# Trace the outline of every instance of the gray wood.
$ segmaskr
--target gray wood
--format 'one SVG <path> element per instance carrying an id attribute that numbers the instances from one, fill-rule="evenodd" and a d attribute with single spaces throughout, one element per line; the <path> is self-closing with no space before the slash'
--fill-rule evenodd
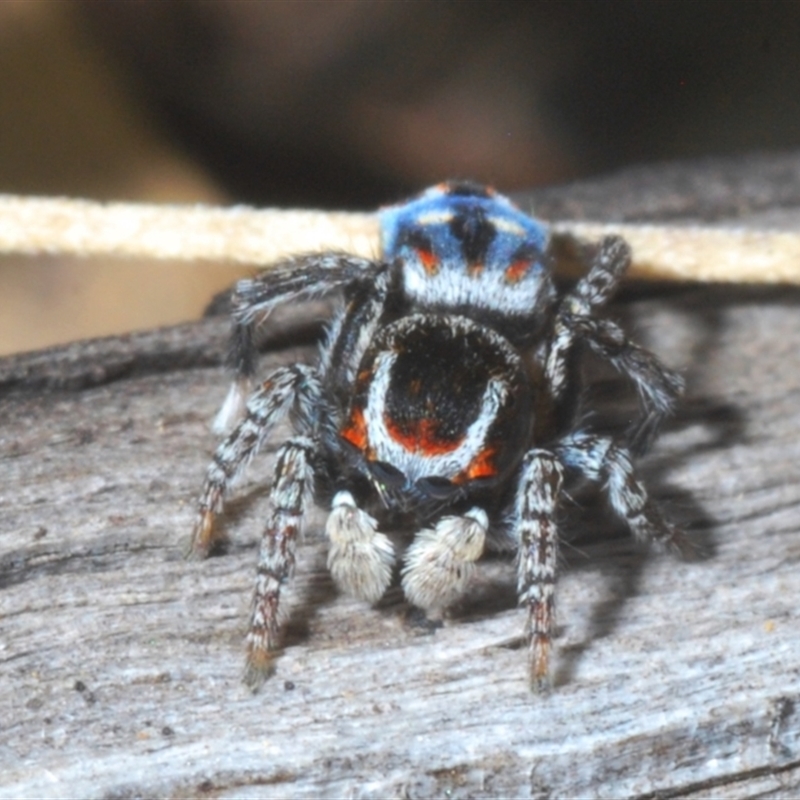
<path id="1" fill-rule="evenodd" d="M 558 589 L 559 632 L 555 690 L 549 697 L 533 697 L 526 690 L 521 612 L 515 608 L 513 566 L 506 558 L 487 558 L 471 598 L 435 635 L 420 635 L 395 591 L 375 610 L 338 595 L 326 573 L 319 514 L 313 516 L 298 558 L 287 641 L 276 676 L 255 696 L 241 684 L 242 646 L 272 450 L 256 461 L 230 504 L 226 522 L 234 542 L 228 554 L 198 564 L 181 558 L 202 476 L 215 442 L 207 427 L 228 386 L 220 360 L 226 323 L 215 318 L 174 329 L 87 343 L 0 361 L 0 792 L 1 797 L 572 797 L 701 798 L 788 797 L 800 794 L 800 531 L 800 291 L 677 286 L 667 290 L 628 291 L 614 311 L 670 364 L 684 371 L 690 388 L 680 411 L 641 470 L 670 515 L 688 528 L 707 556 L 690 564 L 638 549 L 590 496 L 568 515 L 570 533 Z M 314 356 L 306 328 L 294 329 L 290 318 L 260 368 Z M 612 412 L 620 383 L 604 375 L 596 390 Z"/>

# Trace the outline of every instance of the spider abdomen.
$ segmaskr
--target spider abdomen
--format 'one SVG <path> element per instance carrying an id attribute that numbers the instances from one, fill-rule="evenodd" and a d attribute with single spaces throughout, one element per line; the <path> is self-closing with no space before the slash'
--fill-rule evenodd
<path id="1" fill-rule="evenodd" d="M 502 478 L 517 461 L 530 428 L 530 392 L 520 356 L 504 338 L 492 330 L 462 316 L 431 314 L 410 315 L 382 329 L 366 352 L 359 368 L 352 403 L 340 436 L 360 450 L 368 462 L 377 462 L 401 471 L 409 485 L 423 478 L 436 477 L 459 485 L 473 480 Z"/>

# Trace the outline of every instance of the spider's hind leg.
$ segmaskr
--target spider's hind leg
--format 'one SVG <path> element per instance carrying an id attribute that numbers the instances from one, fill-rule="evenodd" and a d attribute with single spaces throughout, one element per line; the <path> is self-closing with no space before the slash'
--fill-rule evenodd
<path id="1" fill-rule="evenodd" d="M 640 399 L 643 414 L 630 425 L 628 432 L 629 447 L 637 456 L 645 453 L 652 444 L 664 419 L 674 411 L 678 400 L 684 389 L 684 381 L 680 375 L 664 366 L 653 353 L 631 342 L 617 324 L 609 320 L 592 320 L 587 342 L 590 348 L 634 383 Z"/>
<path id="2" fill-rule="evenodd" d="M 630 262 L 630 250 L 623 238 L 612 236 L 603 239 L 589 271 L 562 300 L 556 313 L 545 370 L 547 381 L 554 399 L 560 399 L 567 390 L 570 378 L 569 366 L 575 346 L 579 340 L 588 333 L 594 312 L 608 301 L 616 289 Z"/>
<path id="3" fill-rule="evenodd" d="M 556 448 L 560 461 L 567 467 L 573 469 L 595 483 L 601 482 L 609 503 L 617 515 L 626 522 L 632 534 L 637 540 L 647 543 L 651 542 L 685 556 L 691 555 L 692 548 L 684 533 L 665 519 L 658 506 L 648 495 L 644 484 L 637 478 L 629 450 L 607 437 L 584 432 L 577 432 L 563 439 Z"/>

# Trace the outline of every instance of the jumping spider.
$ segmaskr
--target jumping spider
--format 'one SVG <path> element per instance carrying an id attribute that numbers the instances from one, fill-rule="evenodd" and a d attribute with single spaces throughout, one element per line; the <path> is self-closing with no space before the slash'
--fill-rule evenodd
<path id="1" fill-rule="evenodd" d="M 608 236 L 597 245 L 588 273 L 569 292 L 558 293 L 550 273 L 548 229 L 489 188 L 465 183 L 445 183 L 380 214 L 383 258 L 377 261 L 338 253 L 303 255 L 286 260 L 253 279 L 240 281 L 233 292 L 232 364 L 238 374 L 216 422 L 221 431 L 239 423 L 218 448 L 206 474 L 191 551 L 203 557 L 222 539 L 213 526 L 226 492 L 280 420 L 288 416 L 296 434 L 278 450 L 266 524 L 261 542 L 253 607 L 247 638 L 247 681 L 256 685 L 269 674 L 279 641 L 280 589 L 293 572 L 296 541 L 307 505 L 313 500 L 327 508 L 328 566 L 337 585 L 345 592 L 374 604 L 389 586 L 397 560 L 406 599 L 430 615 L 441 613 L 465 593 L 490 531 L 504 531 L 517 548 L 518 596 L 527 613 L 531 687 L 547 688 L 552 635 L 558 543 L 557 519 L 565 476 L 571 473 L 601 485 L 609 504 L 637 539 L 682 548 L 683 534 L 664 520 L 634 472 L 631 453 L 644 451 L 683 390 L 682 379 L 629 339 L 616 323 L 595 315 L 606 304 L 629 264 L 630 249 L 620 237 Z M 317 364 L 278 367 L 246 400 L 255 370 L 254 332 L 276 305 L 338 290 L 344 299 L 331 324 Z M 584 387 L 576 361 L 581 342 L 630 380 L 638 392 L 641 412 L 625 437 L 618 439 L 592 431 L 579 406 Z M 398 553 L 385 531 L 415 530 L 404 553 Z"/>

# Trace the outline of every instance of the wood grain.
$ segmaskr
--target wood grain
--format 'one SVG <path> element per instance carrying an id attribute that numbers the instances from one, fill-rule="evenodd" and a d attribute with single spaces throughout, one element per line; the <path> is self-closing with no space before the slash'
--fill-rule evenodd
<path id="1" fill-rule="evenodd" d="M 420 635 L 394 592 L 376 610 L 338 595 L 326 573 L 320 516 L 314 515 L 299 554 L 285 651 L 275 677 L 255 696 L 241 684 L 242 646 L 270 464 L 280 433 L 240 486 L 225 521 L 234 543 L 227 554 L 198 564 L 181 558 L 202 476 L 215 443 L 207 427 L 226 390 L 227 378 L 219 365 L 225 322 L 217 320 L 0 361 L 0 797 L 535 797 L 730 798 L 795 796 L 800 792 L 800 402 L 800 292 L 790 288 L 680 287 L 631 293 L 613 310 L 688 381 L 688 396 L 641 471 L 671 517 L 687 527 L 707 555 L 692 564 L 638 549 L 590 496 L 569 512 L 558 593 L 559 633 L 555 692 L 542 699 L 526 692 L 521 613 L 515 606 L 513 565 L 501 556 L 486 559 L 470 600 L 434 635 Z M 305 325 L 294 337 L 290 320 L 277 348 L 264 355 L 260 369 L 313 356 Z M 613 416 L 621 384 L 603 374 L 595 392 Z"/>

